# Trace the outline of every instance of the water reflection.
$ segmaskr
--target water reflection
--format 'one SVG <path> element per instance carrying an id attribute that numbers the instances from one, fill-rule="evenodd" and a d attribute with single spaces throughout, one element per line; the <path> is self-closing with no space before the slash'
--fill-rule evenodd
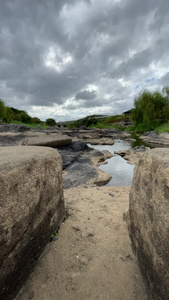
<path id="1" fill-rule="evenodd" d="M 107 173 L 111 174 L 112 178 L 110 182 L 106 185 L 109 186 L 129 186 L 132 184 L 133 174 L 134 165 L 132 165 L 128 164 L 126 160 L 125 160 L 121 157 L 117 155 L 107 160 L 108 163 L 104 165 L 99 166 L 100 169 Z M 116 139 L 115 140 L 115 144 L 110 146 L 111 145 L 89 145 L 92 147 L 101 151 L 106 150 L 107 150 L 114 154 L 114 151 L 124 150 L 131 149 L 130 143 L 124 140 Z"/>

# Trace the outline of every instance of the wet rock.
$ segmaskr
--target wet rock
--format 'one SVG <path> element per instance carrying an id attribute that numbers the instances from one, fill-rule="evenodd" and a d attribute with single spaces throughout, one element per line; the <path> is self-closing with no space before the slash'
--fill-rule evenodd
<path id="1" fill-rule="evenodd" d="M 139 146 L 136 146 L 134 149 L 134 151 L 137 151 L 135 152 L 140 151 L 146 151 L 146 147 L 143 145 Z"/>

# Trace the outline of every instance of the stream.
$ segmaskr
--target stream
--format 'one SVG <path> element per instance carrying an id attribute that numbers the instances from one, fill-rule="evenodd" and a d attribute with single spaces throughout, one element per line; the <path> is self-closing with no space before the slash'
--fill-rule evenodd
<path id="1" fill-rule="evenodd" d="M 133 172 L 135 165 L 131 165 L 127 163 L 127 161 L 120 156 L 118 155 L 117 155 L 109 159 L 107 159 L 107 164 L 105 164 L 98 167 L 106 173 L 109 173 L 112 177 L 112 179 L 108 182 L 107 186 L 130 186 L 132 183 L 133 176 Z M 125 150 L 131 149 L 131 144 L 127 141 L 119 139 L 115 139 L 115 141 L 114 145 L 88 145 L 91 147 L 95 149 L 97 149 L 101 151 L 106 150 L 114 154 L 114 151 Z"/>

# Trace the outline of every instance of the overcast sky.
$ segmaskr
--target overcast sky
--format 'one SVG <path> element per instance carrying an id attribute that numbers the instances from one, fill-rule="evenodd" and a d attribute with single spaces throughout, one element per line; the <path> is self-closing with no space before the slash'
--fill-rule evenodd
<path id="1" fill-rule="evenodd" d="M 145 89 L 152 90 L 159 89 L 169 84 L 169 0 L 47 0 L 0 0 L 0 98 L 4 100 L 6 105 L 25 110 L 32 116 L 36 116 L 43 120 L 47 118 L 53 118 L 57 121 L 76 119 L 93 114 L 119 114 L 133 107 L 134 97 Z"/>

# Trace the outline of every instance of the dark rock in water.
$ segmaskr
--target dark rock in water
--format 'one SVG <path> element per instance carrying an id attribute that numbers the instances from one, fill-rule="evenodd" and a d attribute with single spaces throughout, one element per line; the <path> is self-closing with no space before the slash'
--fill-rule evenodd
<path id="1" fill-rule="evenodd" d="M 159 135 L 158 134 L 156 131 L 151 131 L 144 133 L 143 136 L 151 136 L 155 137 Z"/>
<path id="2" fill-rule="evenodd" d="M 78 152 L 74 153 L 66 150 L 61 150 L 63 151 L 58 150 L 58 151 L 60 154 L 62 158 L 63 166 L 63 170 L 67 168 L 70 165 L 75 162 L 80 155 L 80 152 Z"/>
<path id="3" fill-rule="evenodd" d="M 75 141 L 70 144 L 70 145 L 59 147 L 59 149 L 58 150 L 62 158 L 63 164 L 63 169 L 66 170 L 66 174 L 63 176 L 64 188 L 68 188 L 73 186 L 77 186 L 83 184 L 85 184 L 94 178 L 98 177 L 98 172 L 93 163 L 91 162 L 90 157 L 93 157 L 100 156 L 104 157 L 104 155 L 101 151 L 88 147 L 88 145 L 84 142 L 79 141 Z M 85 157 L 81 155 L 85 153 Z"/>
<path id="4" fill-rule="evenodd" d="M 90 149 L 85 142 L 77 141 L 75 141 L 70 144 L 70 145 L 59 147 L 59 149 L 58 150 L 62 158 L 63 164 L 63 169 L 67 168 L 70 165 L 76 161 L 78 161 L 77 160 L 85 150 L 88 151 Z"/>
<path id="5" fill-rule="evenodd" d="M 29 131 L 30 129 L 30 128 L 24 125 L 12 123 L 13 124 L 10 124 L 0 125 L 0 132 L 22 132 Z"/>
<path id="6" fill-rule="evenodd" d="M 59 150 L 65 150 L 69 151 L 74 152 L 82 151 L 90 149 L 86 143 L 85 142 L 77 141 L 72 141 L 74 142 L 70 142 L 72 143 L 66 146 L 59 147 Z"/>
<path id="7" fill-rule="evenodd" d="M 133 149 L 136 151 L 145 151 L 146 149 L 147 148 L 143 145 L 139 146 L 137 146 Z"/>
<path id="8" fill-rule="evenodd" d="M 63 176 L 63 185 L 65 189 L 87 183 L 94 178 L 95 178 L 98 176 L 98 172 L 89 158 L 78 157 L 76 161 L 66 169 L 67 173 Z"/>
<path id="9" fill-rule="evenodd" d="M 96 157 L 100 156 L 104 157 L 104 155 L 101 151 L 93 149 L 92 151 L 91 149 L 89 156 L 92 157 Z"/>

